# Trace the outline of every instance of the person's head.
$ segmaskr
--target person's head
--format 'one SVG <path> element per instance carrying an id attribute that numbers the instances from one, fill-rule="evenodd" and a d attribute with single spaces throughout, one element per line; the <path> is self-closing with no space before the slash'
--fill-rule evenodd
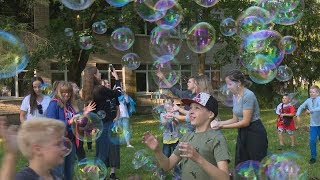
<path id="1" fill-rule="evenodd" d="M 58 165 L 63 163 L 66 150 L 63 140 L 65 131 L 65 124 L 61 121 L 55 119 L 45 118 L 35 118 L 22 123 L 18 132 L 17 138 L 18 146 L 21 152 L 29 161 L 31 160 L 40 161 L 44 164 L 48 165 L 48 167 L 54 167 Z"/>
<path id="2" fill-rule="evenodd" d="M 204 92 L 210 94 L 214 93 L 213 92 L 213 90 L 211 82 L 208 76 L 204 75 L 199 75 L 194 77 L 195 84 L 196 86 L 193 92 L 193 93 L 197 93 Z"/>
<path id="3" fill-rule="evenodd" d="M 282 103 L 284 104 L 288 104 L 290 101 L 289 96 L 286 94 L 284 94 L 282 98 Z"/>
<path id="4" fill-rule="evenodd" d="M 59 84 L 58 88 L 57 88 L 55 96 L 54 96 L 57 100 L 58 105 L 62 108 L 63 108 L 67 105 L 65 104 L 69 104 L 77 111 L 78 111 L 77 102 L 76 104 L 76 99 L 73 88 L 70 82 L 64 81 L 60 81 Z"/>
<path id="5" fill-rule="evenodd" d="M 313 85 L 312 87 L 311 85 L 309 92 L 310 98 L 314 99 L 315 98 L 319 95 L 319 87 L 317 85 Z"/>
<path id="6" fill-rule="evenodd" d="M 101 85 L 107 87 L 107 88 L 111 89 L 111 85 L 109 81 L 106 79 L 102 79 L 101 81 Z"/>
<path id="7" fill-rule="evenodd" d="M 92 93 L 95 86 L 101 85 L 101 74 L 97 68 L 98 67 L 88 67 L 84 70 L 83 85 L 83 99 L 87 102 L 89 102 L 93 100 L 93 96 Z"/>
<path id="8" fill-rule="evenodd" d="M 187 85 L 187 89 L 193 92 L 196 87 L 195 80 L 193 76 L 191 76 L 188 80 Z"/>
<path id="9" fill-rule="evenodd" d="M 41 90 L 41 86 L 44 82 L 42 78 L 40 77 L 33 77 L 31 81 L 29 89 L 30 95 L 30 111 L 32 115 L 36 109 L 37 105 L 38 105 L 37 101 L 37 97 L 42 95 Z"/>
<path id="10" fill-rule="evenodd" d="M 201 92 L 195 96 L 193 99 L 182 99 L 182 102 L 187 105 L 190 105 L 191 108 L 189 112 L 191 123 L 193 125 L 196 127 L 205 126 L 210 126 L 210 122 L 217 117 L 218 113 L 218 102 L 213 96 L 209 94 L 204 92 Z"/>
<path id="11" fill-rule="evenodd" d="M 247 87 L 251 85 L 251 81 L 248 81 L 245 77 L 243 73 L 239 70 L 230 70 L 226 75 L 225 79 L 227 87 L 230 92 L 234 94 L 238 94 L 240 90 L 241 90 L 245 87 Z"/>
<path id="12" fill-rule="evenodd" d="M 168 111 L 172 109 L 174 104 L 173 105 L 174 101 L 171 97 L 167 97 L 163 100 L 164 108 L 167 112 Z"/>

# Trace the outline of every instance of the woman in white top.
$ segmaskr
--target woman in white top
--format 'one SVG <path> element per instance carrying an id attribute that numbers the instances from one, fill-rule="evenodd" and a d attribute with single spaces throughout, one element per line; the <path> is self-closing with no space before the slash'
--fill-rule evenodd
<path id="1" fill-rule="evenodd" d="M 36 117 L 46 117 L 47 108 L 50 102 L 51 98 L 48 96 L 42 94 L 41 91 L 41 85 L 44 83 L 42 78 L 40 77 L 33 77 L 32 80 L 31 85 L 29 90 L 30 94 L 25 97 L 22 102 L 20 109 L 20 122 L 22 123 L 26 120 Z"/>

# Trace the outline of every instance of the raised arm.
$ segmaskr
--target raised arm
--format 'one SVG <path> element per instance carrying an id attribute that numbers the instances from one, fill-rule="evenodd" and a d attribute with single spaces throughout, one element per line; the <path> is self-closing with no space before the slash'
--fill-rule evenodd
<path id="1" fill-rule="evenodd" d="M 155 152 L 155 156 L 160 166 L 163 170 L 168 171 L 174 168 L 177 163 L 182 159 L 173 153 L 172 154 L 169 158 L 165 156 L 162 152 L 161 147 L 160 149 L 159 143 L 156 137 L 149 132 L 145 132 L 147 133 L 144 133 L 142 140 L 147 146 L 150 149 Z"/>

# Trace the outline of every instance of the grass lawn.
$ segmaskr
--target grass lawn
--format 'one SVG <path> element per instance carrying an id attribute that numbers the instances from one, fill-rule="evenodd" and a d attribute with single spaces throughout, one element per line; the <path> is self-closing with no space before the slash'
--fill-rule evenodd
<path id="1" fill-rule="evenodd" d="M 304 159 L 304 163 L 299 167 L 308 171 L 309 179 L 320 179 L 320 173 L 319 169 L 320 165 L 320 157 L 314 165 L 309 165 L 308 161 L 310 157 L 309 142 L 309 134 L 308 130 L 309 122 L 309 118 L 306 116 L 304 116 L 298 130 L 295 132 L 296 142 L 296 147 L 292 148 L 290 146 L 289 138 L 286 134 L 285 137 L 284 135 L 286 144 L 285 149 L 281 151 L 277 150 L 278 144 L 279 146 L 275 122 L 276 114 L 275 116 L 274 110 L 261 110 L 261 116 L 264 124 L 267 129 L 268 134 L 269 146 L 269 153 L 278 153 L 288 151 L 294 151 L 298 153 Z M 132 117 L 130 121 L 133 129 L 133 132 L 131 142 L 134 148 L 128 148 L 124 145 L 122 145 L 121 150 L 121 168 L 117 172 L 117 176 L 121 179 L 127 179 L 130 175 L 134 175 L 136 174 L 142 177 L 142 179 L 152 179 L 152 172 L 149 172 L 142 169 L 135 170 L 131 162 L 133 158 L 135 152 L 141 149 L 147 149 L 141 142 L 142 134 L 146 131 L 150 131 L 159 137 L 162 135 L 159 129 L 159 125 L 158 121 L 154 119 L 152 115 L 149 115 L 136 115 Z M 231 155 L 234 159 L 237 130 L 233 129 L 223 131 L 227 139 Z M 231 109 L 224 108 L 220 110 L 220 116 L 223 121 L 232 116 Z M 19 169 L 26 165 L 26 160 L 21 157 L 17 165 L 17 169 Z M 230 164 L 230 168 L 234 168 L 234 163 L 233 159 Z M 94 152 L 91 152 L 86 155 L 94 157 Z M 3 150 L 0 146 L 0 155 L 2 158 Z M 320 147 L 318 144 L 318 155 Z"/>

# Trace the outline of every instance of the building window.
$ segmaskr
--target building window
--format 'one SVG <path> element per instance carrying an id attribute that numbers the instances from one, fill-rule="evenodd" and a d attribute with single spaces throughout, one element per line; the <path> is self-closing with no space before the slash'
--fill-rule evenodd
<path id="1" fill-rule="evenodd" d="M 137 92 L 144 93 L 154 92 L 159 91 L 159 87 L 158 86 L 154 81 L 153 77 L 154 71 L 152 68 L 152 65 L 140 65 L 138 69 L 136 71 L 136 82 Z M 181 74 L 181 77 L 178 83 L 181 89 L 186 90 L 187 88 L 187 83 L 188 79 L 191 75 L 191 65 L 178 65 L 175 67 L 172 68 L 179 70 Z"/>
<path id="2" fill-rule="evenodd" d="M 63 81 L 61 80 L 67 81 L 68 79 L 67 80 L 67 75 L 68 71 L 66 66 L 65 65 L 60 63 L 61 62 L 53 62 L 50 64 L 51 78 L 51 82 L 54 83 L 56 81 Z"/>

